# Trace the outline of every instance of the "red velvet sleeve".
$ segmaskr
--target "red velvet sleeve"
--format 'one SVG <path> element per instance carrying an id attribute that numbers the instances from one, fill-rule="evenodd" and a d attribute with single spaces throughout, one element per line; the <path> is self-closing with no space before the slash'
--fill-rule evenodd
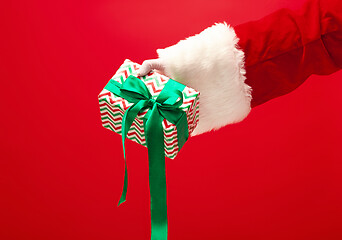
<path id="1" fill-rule="evenodd" d="M 292 91 L 302 84 L 311 74 L 327 75 L 337 71 L 342 68 L 342 0 L 309 0 L 299 10 L 281 9 L 257 21 L 251 21 L 234 27 L 236 33 L 240 40 L 239 45 L 245 54 L 246 83 L 252 87 L 252 108 L 279 96 L 286 94 Z"/>

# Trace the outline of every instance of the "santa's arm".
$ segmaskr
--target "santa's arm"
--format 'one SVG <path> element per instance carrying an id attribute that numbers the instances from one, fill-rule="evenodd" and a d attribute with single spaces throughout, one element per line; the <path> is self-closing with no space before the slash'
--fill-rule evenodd
<path id="1" fill-rule="evenodd" d="M 281 9 L 259 20 L 245 23 L 234 27 L 235 32 L 240 39 L 239 45 L 243 50 L 245 54 L 246 83 L 252 87 L 253 91 L 253 99 L 251 103 L 252 107 L 259 105 L 279 96 L 286 94 L 294 90 L 306 80 L 311 74 L 328 75 L 342 68 L 342 0 L 309 0 L 298 10 Z"/>
<path id="2" fill-rule="evenodd" d="M 342 7 L 341 0 L 310 0 L 305 3 L 301 9 L 294 11 L 287 9 L 281 9 L 259 20 L 249 22 L 233 27 L 226 24 L 217 24 L 168 48 L 157 50 L 159 57 L 157 61 L 143 64 L 143 68 L 148 69 L 148 66 L 159 69 L 167 75 L 174 79 L 200 91 L 200 113 L 199 124 L 192 135 L 201 133 L 243 120 L 248 114 L 251 108 L 279 96 L 283 95 L 292 91 L 305 81 L 312 74 L 330 74 L 342 68 Z"/>

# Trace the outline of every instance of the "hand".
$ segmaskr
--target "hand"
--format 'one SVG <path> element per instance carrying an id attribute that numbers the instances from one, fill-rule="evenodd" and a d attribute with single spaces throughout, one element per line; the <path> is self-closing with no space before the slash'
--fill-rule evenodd
<path id="1" fill-rule="evenodd" d="M 162 59 L 151 59 L 149 60 L 145 60 L 138 71 L 138 76 L 144 76 L 146 75 L 153 70 L 157 70 L 158 73 L 165 75 L 164 73 L 165 69 L 165 65 L 164 64 L 161 60 Z"/>
<path id="2" fill-rule="evenodd" d="M 144 61 L 137 74 L 143 76 L 154 70 L 176 81 L 192 88 L 200 92 L 200 98 L 199 111 L 200 115 L 198 124 L 191 136 L 218 129 L 226 125 L 235 123 L 243 120 L 249 113 L 251 109 L 251 87 L 245 83 L 244 51 L 238 49 L 237 45 L 238 39 L 233 27 L 225 23 L 218 23 L 204 30 L 200 33 L 180 41 L 176 44 L 162 49 L 157 49 L 158 59 L 153 59 Z"/>

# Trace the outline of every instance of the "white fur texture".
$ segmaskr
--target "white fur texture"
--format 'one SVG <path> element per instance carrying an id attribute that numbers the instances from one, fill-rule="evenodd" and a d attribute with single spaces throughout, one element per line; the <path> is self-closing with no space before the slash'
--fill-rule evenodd
<path id="1" fill-rule="evenodd" d="M 160 59 L 165 66 L 165 74 L 173 79 L 193 88 L 200 92 L 199 123 L 192 135 L 192 136 L 223 127 L 223 126 L 241 121 L 248 115 L 251 109 L 250 104 L 252 98 L 251 94 L 252 88 L 245 83 L 244 52 L 238 49 L 237 44 L 239 40 L 233 28 L 225 23 L 217 23 L 198 34 L 181 41 L 174 45 L 166 48 L 157 50 Z"/>

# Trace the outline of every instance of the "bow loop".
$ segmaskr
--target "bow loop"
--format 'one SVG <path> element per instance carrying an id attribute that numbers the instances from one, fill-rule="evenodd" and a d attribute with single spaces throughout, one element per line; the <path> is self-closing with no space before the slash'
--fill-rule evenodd
<path id="1" fill-rule="evenodd" d="M 152 98 L 152 96 L 150 92 L 144 83 L 138 78 L 132 75 L 130 75 L 122 85 L 121 84 L 120 91 L 124 93 L 124 95 L 127 95 L 132 98 L 135 98 L 136 101 L 134 102 L 141 100 L 148 100 Z"/>
<path id="2" fill-rule="evenodd" d="M 178 109 L 179 111 L 179 107 L 183 104 L 183 95 L 181 91 L 179 90 L 175 90 L 171 93 L 167 94 L 160 94 L 157 99 L 158 100 L 156 101 L 161 103 L 161 108 L 168 110 L 174 110 Z"/>

